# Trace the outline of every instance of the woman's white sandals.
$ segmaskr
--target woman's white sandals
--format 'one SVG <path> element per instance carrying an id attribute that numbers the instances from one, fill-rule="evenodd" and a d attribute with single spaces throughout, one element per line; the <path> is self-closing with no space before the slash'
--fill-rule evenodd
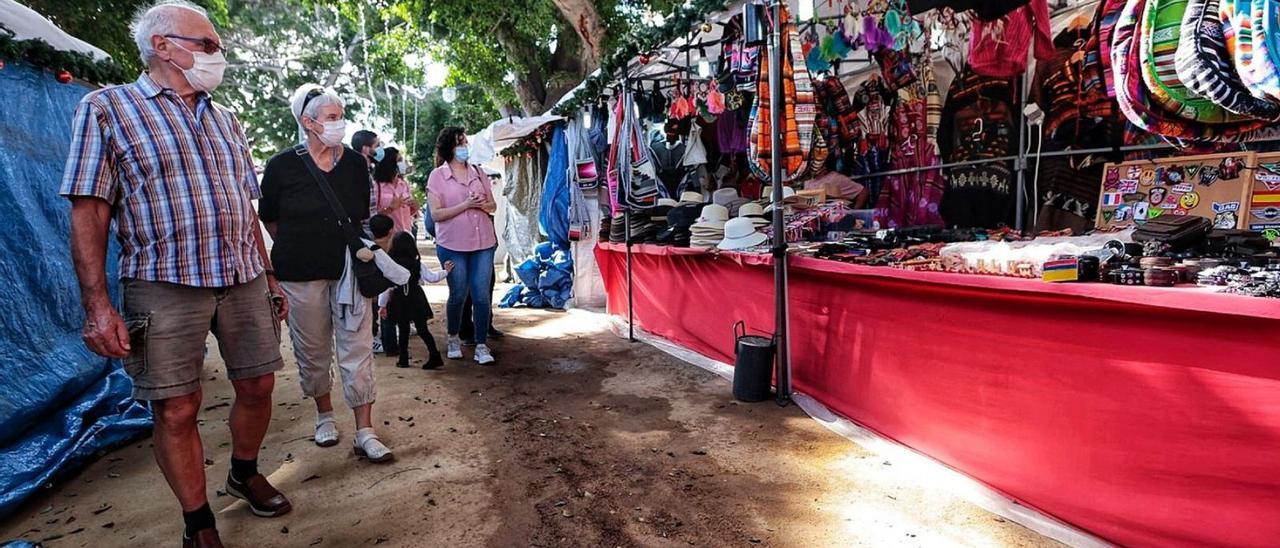
<path id="1" fill-rule="evenodd" d="M 330 447 L 338 443 L 339 436 L 336 424 L 336 420 L 332 417 L 332 413 L 328 413 L 318 417 L 317 420 L 314 440 L 317 445 L 321 447 Z"/>
<path id="2" fill-rule="evenodd" d="M 369 462 L 376 463 L 383 463 L 391 461 L 394 457 L 390 449 L 383 444 L 374 432 L 372 428 L 358 429 L 354 443 L 354 453 L 358 456 L 367 458 Z"/>

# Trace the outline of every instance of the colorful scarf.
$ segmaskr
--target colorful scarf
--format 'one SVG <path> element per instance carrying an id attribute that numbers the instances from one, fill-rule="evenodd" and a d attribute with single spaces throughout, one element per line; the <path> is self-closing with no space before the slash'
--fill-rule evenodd
<path id="1" fill-rule="evenodd" d="M 1236 78 L 1226 47 L 1221 20 L 1217 17 L 1219 0 L 1189 0 L 1180 33 L 1185 39 L 1179 44 L 1176 55 L 1176 67 L 1179 78 L 1190 92 L 1205 98 L 1233 113 L 1263 120 L 1280 120 L 1280 104 L 1254 97 L 1245 85 Z"/>

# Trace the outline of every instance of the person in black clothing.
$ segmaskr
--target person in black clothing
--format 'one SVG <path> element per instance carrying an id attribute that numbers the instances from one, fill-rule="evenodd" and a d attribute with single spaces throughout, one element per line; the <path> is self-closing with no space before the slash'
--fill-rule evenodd
<path id="1" fill-rule="evenodd" d="M 375 328 L 374 336 L 380 336 L 380 340 L 375 340 L 374 353 L 382 352 L 388 357 L 394 357 L 398 355 L 394 322 L 383 315 L 379 312 L 380 321 L 374 322 L 376 328 L 380 328 L 380 332 Z M 379 214 L 371 217 L 369 222 L 371 234 L 376 244 L 384 250 L 390 252 L 391 243 L 396 234 L 394 230 L 394 221 L 386 215 Z M 381 303 L 374 303 L 378 306 L 375 310 L 381 309 Z"/>
<path id="2" fill-rule="evenodd" d="M 303 146 L 286 148 L 267 162 L 262 179 L 258 214 L 275 241 L 270 254 L 291 311 L 288 323 L 303 394 L 315 400 L 317 415 L 315 443 L 323 448 L 335 445 L 339 438 L 330 393 L 333 386 L 332 363 L 336 360 L 346 403 L 353 410 L 357 429 L 354 451 L 372 462 L 389 462 L 393 455 L 374 432 L 371 409 L 376 399 L 372 325 L 375 315 L 369 300 L 358 293 L 352 272 L 348 272 L 349 251 L 339 217 L 322 190 L 321 181 L 333 190 L 345 222 L 358 223 L 369 217 L 370 201 L 368 163 L 363 155 L 342 145 L 345 134 L 345 111 L 342 99 L 318 86 L 301 86 L 291 101 L 291 109 L 304 137 Z"/>
<path id="3" fill-rule="evenodd" d="M 424 281 L 428 283 L 437 283 L 445 279 L 453 267 L 452 262 L 445 262 L 443 271 L 431 271 L 422 264 L 416 240 L 410 233 L 401 231 L 393 237 L 390 256 L 396 263 L 410 271 L 410 279 L 407 284 L 390 289 L 378 299 L 383 305 L 383 317 L 394 322 L 398 329 L 398 367 L 405 368 L 409 366 L 408 344 L 411 337 L 410 324 L 415 327 L 429 353 L 429 358 L 422 369 L 439 369 L 443 364 L 442 357 L 427 326 L 427 322 L 432 316 L 431 309 L 421 285 Z"/>

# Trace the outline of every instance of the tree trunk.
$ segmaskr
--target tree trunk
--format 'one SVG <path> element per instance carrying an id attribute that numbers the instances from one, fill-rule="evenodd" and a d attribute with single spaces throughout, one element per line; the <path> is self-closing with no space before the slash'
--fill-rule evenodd
<path id="1" fill-rule="evenodd" d="M 581 58 L 584 62 L 585 68 L 588 73 L 599 67 L 604 55 L 604 41 L 606 37 L 607 31 L 602 18 L 593 0 L 553 0 L 554 5 L 576 33 L 581 43 Z"/>

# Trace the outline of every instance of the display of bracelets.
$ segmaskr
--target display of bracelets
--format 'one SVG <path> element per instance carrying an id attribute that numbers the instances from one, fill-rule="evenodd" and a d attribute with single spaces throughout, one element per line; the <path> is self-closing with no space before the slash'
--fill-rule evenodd
<path id="1" fill-rule="evenodd" d="M 1265 297 L 1280 298 L 1280 265 L 1273 265 L 1263 268 L 1254 267 L 1248 268 L 1226 265 L 1212 267 L 1201 271 L 1198 277 L 1198 283 L 1202 286 L 1225 286 L 1222 292 L 1257 297 Z"/>

